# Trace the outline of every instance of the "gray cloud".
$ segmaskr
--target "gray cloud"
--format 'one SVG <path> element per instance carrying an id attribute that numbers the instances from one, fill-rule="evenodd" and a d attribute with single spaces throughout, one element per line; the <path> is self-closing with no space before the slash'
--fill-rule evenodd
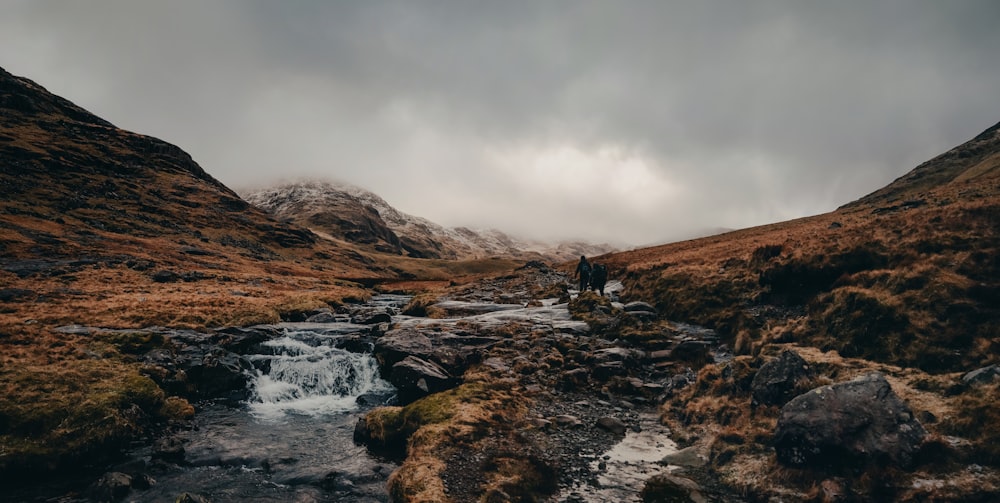
<path id="1" fill-rule="evenodd" d="M 1000 35 L 991 23 L 1000 18 L 1000 6 L 992 0 L 795 2 L 791 1 L 613 2 L 281 2 L 58 2 L 6 0 L 0 26 L 0 67 L 30 78 L 121 126 L 179 144 L 217 178 L 237 189 L 305 176 L 339 179 L 369 188 L 402 210 L 448 225 L 491 226 L 533 237 L 584 238 L 636 244 L 663 242 L 715 227 L 743 227 L 827 211 L 878 188 L 927 159 L 967 139 L 1000 120 L 995 91 L 1000 88 Z"/>

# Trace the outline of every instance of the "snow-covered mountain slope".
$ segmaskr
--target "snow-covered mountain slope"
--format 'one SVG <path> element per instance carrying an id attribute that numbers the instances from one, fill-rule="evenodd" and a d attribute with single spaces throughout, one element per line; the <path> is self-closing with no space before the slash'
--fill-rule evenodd
<path id="1" fill-rule="evenodd" d="M 243 196 L 248 202 L 269 212 L 278 218 L 311 228 L 320 235 L 370 246 L 381 252 L 407 255 L 420 258 L 465 259 L 491 257 L 495 256 L 556 261 L 572 260 L 581 255 L 592 256 L 614 251 L 611 245 L 574 242 L 549 243 L 519 239 L 495 229 L 477 230 L 464 227 L 447 228 L 423 218 L 400 212 L 379 196 L 365 189 L 348 184 L 316 181 L 294 183 L 255 191 Z"/>

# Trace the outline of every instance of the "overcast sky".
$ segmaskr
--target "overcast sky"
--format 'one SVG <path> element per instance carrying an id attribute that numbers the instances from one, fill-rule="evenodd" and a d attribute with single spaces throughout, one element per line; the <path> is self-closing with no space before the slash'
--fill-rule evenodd
<path id="1" fill-rule="evenodd" d="M 1000 2 L 995 0 L 721 1 L 248 1 L 92 1 L 0 0 L 0 67 L 30 79 L 123 128 L 164 139 L 185 149 L 212 175 L 238 191 L 300 177 L 342 180 L 372 190 L 398 209 L 449 226 L 493 227 L 526 237 L 579 238 L 633 245 L 669 242 L 712 228 L 740 228 L 825 212 L 868 193 L 1000 121 Z"/>

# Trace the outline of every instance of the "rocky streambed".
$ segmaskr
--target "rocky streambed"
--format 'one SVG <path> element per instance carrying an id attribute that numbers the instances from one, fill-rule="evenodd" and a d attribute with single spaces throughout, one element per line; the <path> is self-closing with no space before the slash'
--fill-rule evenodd
<path id="1" fill-rule="evenodd" d="M 565 276 L 546 268 L 529 269 L 504 284 L 484 284 L 444 297 L 433 304 L 434 318 L 402 314 L 409 296 L 379 295 L 369 302 L 309 313 L 304 321 L 257 327 L 223 329 L 208 333 L 151 329 L 127 334 L 157 334 L 164 343 L 136 350 L 135 358 L 162 388 L 198 404 L 194 420 L 171 425 L 162 437 L 137 443 L 127 457 L 85 488 L 62 495 L 61 501 L 121 500 L 165 501 L 390 501 L 387 482 L 404 460 L 402 449 L 381 449 L 366 441 L 363 417 L 378 406 L 406 404 L 462 384 L 468 371 L 512 391 L 528 407 L 522 424 L 516 425 L 516 434 L 539 454 L 538 466 L 550 480 L 543 497 L 552 501 L 638 501 L 645 482 L 654 475 L 679 470 L 660 461 L 676 449 L 666 428 L 659 423 L 657 406 L 668 389 L 693 380 L 693 372 L 675 361 L 711 359 L 718 342 L 711 331 L 683 324 L 640 348 L 632 341 L 607 339 L 594 333 L 595 320 L 572 315 L 566 301 L 574 295 Z M 441 477 L 449 498 L 458 501 L 477 500 L 484 492 L 483 467 L 510 445 L 484 443 L 451 453 Z M 585 317 L 643 319 L 656 318 L 649 305 L 612 303 L 622 285 L 611 281 L 607 295 Z M 40 490 L 24 498 L 45 500 L 53 494 Z M 711 492 L 689 480 L 694 496 Z M 63 327 L 68 333 L 99 330 L 83 327 Z M 560 297 L 540 297 L 538 291 L 562 293 Z"/>

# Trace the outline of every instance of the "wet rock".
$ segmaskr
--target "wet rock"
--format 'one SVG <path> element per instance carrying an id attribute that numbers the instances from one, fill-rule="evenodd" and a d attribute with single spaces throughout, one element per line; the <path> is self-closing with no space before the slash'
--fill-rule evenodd
<path id="1" fill-rule="evenodd" d="M 390 314 L 386 312 L 374 312 L 372 313 L 362 313 L 352 318 L 351 322 L 355 324 L 364 325 L 374 325 L 382 323 L 392 323 L 392 318 Z"/>
<path id="2" fill-rule="evenodd" d="M 660 464 L 696 468 L 702 467 L 706 465 L 708 461 L 708 457 L 707 450 L 703 444 L 697 444 L 685 448 L 671 454 L 666 455 L 660 462 Z"/>
<path id="3" fill-rule="evenodd" d="M 818 388 L 792 399 L 781 410 L 774 436 L 774 444 L 778 461 L 789 466 L 826 468 L 849 471 L 873 464 L 892 464 L 905 467 L 910 465 L 927 433 L 906 404 L 893 391 L 883 375 L 877 372 L 868 374 L 851 381 Z"/>
<path id="4" fill-rule="evenodd" d="M 216 337 L 214 340 L 223 348 L 232 352 L 243 355 L 258 352 L 261 344 L 267 341 L 281 336 L 282 332 L 277 328 L 270 326 L 247 327 L 227 327 L 216 331 Z"/>
<path id="5" fill-rule="evenodd" d="M 602 417 L 597 420 L 597 426 L 616 435 L 624 435 L 627 429 L 627 425 L 622 421 L 614 417 L 607 417 Z"/>
<path id="6" fill-rule="evenodd" d="M 578 428 L 583 426 L 582 422 L 577 416 L 566 414 L 553 417 L 552 420 L 557 426 L 564 428 Z"/>
<path id="7" fill-rule="evenodd" d="M 389 331 L 375 342 L 374 353 L 382 368 L 383 375 L 387 375 L 391 370 L 392 366 L 409 356 L 428 357 L 434 348 L 430 338 L 422 332 L 412 329 L 399 329 Z"/>
<path id="8" fill-rule="evenodd" d="M 992 382 L 996 379 L 1000 378 L 1000 365 L 995 364 L 969 372 L 962 377 L 962 382 L 967 385 L 977 385 L 988 384 Z"/>
<path id="9" fill-rule="evenodd" d="M 335 347 L 354 353 L 373 353 L 375 346 L 375 340 L 373 337 L 361 334 L 352 335 L 337 339 L 335 343 Z"/>
<path id="10" fill-rule="evenodd" d="M 689 479 L 666 473 L 662 473 L 653 476 L 646 482 L 641 492 L 642 501 L 648 503 L 705 503 L 709 501 L 702 493 L 701 487 L 695 482 Z"/>
<path id="11" fill-rule="evenodd" d="M 502 339 L 495 337 L 457 335 L 449 332 L 425 332 L 415 328 L 401 328 L 389 331 L 375 342 L 373 353 L 380 363 L 380 367 L 384 375 L 391 372 L 392 366 L 409 356 L 416 357 L 437 364 L 448 374 L 457 376 L 462 375 L 469 366 L 480 361 L 484 352 Z"/>
<path id="12" fill-rule="evenodd" d="M 338 321 L 337 316 L 333 313 L 329 311 L 325 311 L 310 316 L 306 318 L 305 322 L 310 323 L 333 323 Z"/>
<path id="13" fill-rule="evenodd" d="M 435 304 L 432 307 L 438 310 L 448 317 L 461 317 L 487 313 L 493 313 L 505 311 L 513 311 L 523 309 L 523 304 L 506 304 L 479 302 L 453 301 L 443 301 Z"/>
<path id="14" fill-rule="evenodd" d="M 125 498 L 131 490 L 132 477 L 124 473 L 118 472 L 111 472 L 105 474 L 90 487 L 90 496 L 95 501 L 102 502 L 116 502 Z"/>
<path id="15" fill-rule="evenodd" d="M 408 356 L 401 361 L 394 364 L 388 380 L 397 388 L 399 401 L 404 405 L 409 403 L 429 394 L 446 390 L 456 386 L 461 381 L 451 377 L 446 371 L 436 364 L 413 356 Z"/>
<path id="16" fill-rule="evenodd" d="M 357 397 L 356 402 L 360 405 L 366 407 L 382 406 L 395 404 L 396 400 L 396 393 L 365 393 Z"/>
<path id="17" fill-rule="evenodd" d="M 636 301 L 628 303 L 623 306 L 624 311 L 629 312 L 641 312 L 639 311 L 651 312 L 655 314 L 656 310 L 653 306 L 645 302 Z"/>
<path id="18" fill-rule="evenodd" d="M 786 349 L 776 358 L 762 365 L 754 377 L 751 386 L 752 405 L 774 405 L 781 406 L 793 398 L 797 385 L 800 381 L 812 377 L 812 372 L 807 362 L 794 351 Z"/>
<path id="19" fill-rule="evenodd" d="M 151 456 L 153 459 L 157 459 L 173 463 L 180 463 L 184 461 L 185 453 L 185 448 L 182 441 L 175 437 L 165 437 L 157 440 L 154 444 Z"/>
<path id="20" fill-rule="evenodd" d="M 204 398 L 227 398 L 239 401 L 246 399 L 249 374 L 253 367 L 248 359 L 234 353 L 223 351 L 216 351 L 196 360 L 190 361 L 184 370 L 190 390 L 195 397 Z"/>

